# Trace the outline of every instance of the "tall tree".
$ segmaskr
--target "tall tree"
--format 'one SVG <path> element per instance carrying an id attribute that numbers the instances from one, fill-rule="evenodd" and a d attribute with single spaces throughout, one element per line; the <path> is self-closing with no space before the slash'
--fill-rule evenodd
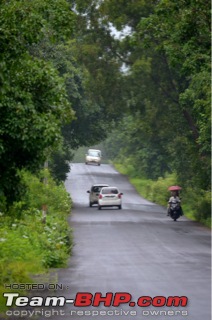
<path id="1" fill-rule="evenodd" d="M 17 194 L 18 186 L 18 178 L 17 174 L 18 170 L 24 167 L 33 170 L 40 165 L 45 160 L 47 151 L 57 145 L 61 138 L 61 125 L 67 121 L 71 121 L 73 117 L 73 112 L 67 96 L 64 80 L 60 77 L 58 72 L 51 63 L 39 58 L 33 57 L 30 53 L 30 47 L 34 44 L 40 42 L 48 33 L 48 40 L 56 42 L 71 36 L 75 14 L 69 9 L 69 5 L 65 0 L 53 1 L 42 1 L 38 0 L 33 2 L 25 1 L 1 1 L 0 8 L 0 40 L 1 44 L 0 55 L 1 66 L 0 77 L 0 116 L 1 120 L 0 135 L 0 189 L 11 202 Z"/>
<path id="2" fill-rule="evenodd" d="M 180 179 L 185 185 L 190 184 L 206 189 L 210 186 L 210 36 L 210 1 L 183 0 L 177 1 L 166 0 L 158 1 L 122 1 L 106 0 L 97 4 L 92 1 L 83 2 L 76 0 L 76 6 L 86 27 L 84 37 L 80 38 L 81 43 L 85 44 L 88 39 L 90 44 L 95 41 L 99 44 L 94 57 L 122 63 L 127 67 L 122 75 L 124 89 L 121 93 L 121 102 L 124 110 L 137 115 L 136 122 L 141 141 L 145 135 L 147 144 L 138 141 L 137 147 L 138 153 L 144 157 L 153 153 L 152 148 L 163 155 L 164 168 L 168 167 L 172 170 L 176 170 Z M 111 26 L 115 26 L 122 33 L 122 37 L 116 38 L 111 37 Z M 152 161 L 156 164 L 159 157 L 152 157 Z M 128 34 L 124 33 L 127 27 L 129 31 Z"/>

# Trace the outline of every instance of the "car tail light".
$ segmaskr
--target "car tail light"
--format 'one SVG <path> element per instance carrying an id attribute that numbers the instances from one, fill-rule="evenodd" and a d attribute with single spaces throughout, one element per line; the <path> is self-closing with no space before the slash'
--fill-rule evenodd
<path id="1" fill-rule="evenodd" d="M 121 200 L 122 195 L 120 194 L 118 194 L 118 198 L 120 198 Z"/>
<path id="2" fill-rule="evenodd" d="M 99 199 L 102 199 L 102 194 L 99 194 Z"/>

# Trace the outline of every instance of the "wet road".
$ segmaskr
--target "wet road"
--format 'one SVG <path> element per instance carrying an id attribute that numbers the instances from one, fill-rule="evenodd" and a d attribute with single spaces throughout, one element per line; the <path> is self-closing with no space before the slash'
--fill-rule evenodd
<path id="1" fill-rule="evenodd" d="M 130 307 L 129 303 L 118 307 L 82 307 L 74 308 L 72 304 L 63 307 L 60 315 L 55 313 L 50 318 L 56 320 L 66 320 L 70 319 L 77 320 L 94 319 L 101 320 L 132 319 L 141 320 L 146 318 L 151 319 L 169 319 L 210 320 L 210 291 L 211 278 L 210 267 L 210 231 L 196 223 L 190 221 L 183 217 L 177 223 L 167 217 L 165 208 L 156 205 L 140 197 L 125 177 L 121 175 L 108 165 L 97 166 L 81 164 L 73 164 L 66 183 L 67 191 L 71 194 L 74 204 L 70 222 L 74 230 L 74 244 L 73 254 L 66 269 L 60 269 L 58 273 L 58 283 L 63 284 L 64 289 L 62 294 L 68 299 L 73 298 L 79 292 L 88 292 L 94 294 L 100 291 L 104 296 L 108 292 L 126 292 L 132 294 L 132 301 L 136 302 L 139 297 L 144 296 L 156 297 L 183 296 L 188 297 L 188 305 L 184 307 Z M 118 186 L 123 194 L 123 210 L 118 210 L 114 208 L 104 208 L 100 211 L 94 206 L 90 209 L 87 191 L 93 183 L 101 183 Z M 57 291 L 57 295 L 61 295 L 61 292 Z M 43 316 L 40 320 L 47 319 Z"/>

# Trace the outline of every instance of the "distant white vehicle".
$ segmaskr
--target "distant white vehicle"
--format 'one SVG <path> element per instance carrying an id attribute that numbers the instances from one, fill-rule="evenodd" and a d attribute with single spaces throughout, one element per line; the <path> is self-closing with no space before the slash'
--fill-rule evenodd
<path id="1" fill-rule="evenodd" d="M 99 211 L 102 207 L 110 207 L 117 206 L 120 210 L 122 207 L 122 197 L 123 193 L 120 193 L 117 187 L 103 187 L 100 192 L 99 194 L 98 201 L 98 207 Z"/>
<path id="2" fill-rule="evenodd" d="M 89 193 L 89 205 L 91 208 L 93 204 L 98 204 L 98 200 L 99 194 L 101 190 L 103 187 L 107 187 L 109 185 L 107 184 L 96 184 L 92 185 L 91 189 L 86 192 Z"/>
<path id="3" fill-rule="evenodd" d="M 92 163 L 96 164 L 100 166 L 101 162 L 101 151 L 96 149 L 89 149 L 85 156 L 85 163 L 86 165 L 90 163 Z"/>

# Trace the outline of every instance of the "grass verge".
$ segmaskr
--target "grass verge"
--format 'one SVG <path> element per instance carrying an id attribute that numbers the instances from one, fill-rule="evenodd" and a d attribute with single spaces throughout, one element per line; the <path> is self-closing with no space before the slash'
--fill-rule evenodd
<path id="1" fill-rule="evenodd" d="M 137 175 L 132 165 L 128 165 L 117 163 L 113 163 L 114 167 L 122 174 L 128 176 L 129 180 L 136 189 L 140 195 L 146 199 L 153 202 L 163 206 L 167 206 L 167 202 L 170 196 L 170 192 L 166 189 L 171 185 L 177 185 L 177 178 L 175 174 L 168 174 L 163 178 L 159 178 L 155 181 L 138 176 Z M 211 228 L 211 192 L 200 190 L 198 192 L 191 189 L 188 189 L 181 192 L 182 205 L 185 216 L 191 220 L 200 222 L 207 227 Z"/>
<path id="2" fill-rule="evenodd" d="M 12 207 L 7 211 L 1 212 L 0 237 L 0 313 L 4 312 L 7 308 L 5 306 L 5 298 L 2 296 L 5 291 L 5 284 L 24 283 L 32 283 L 35 276 L 39 274 L 44 274 L 48 272 L 50 268 L 65 267 L 72 248 L 72 231 L 69 226 L 67 219 L 71 209 L 71 200 L 69 194 L 67 193 L 63 184 L 57 185 L 51 177 L 48 171 L 41 171 L 37 177 L 28 172 L 21 172 L 22 179 L 25 186 L 25 193 L 21 201 L 14 203 Z M 43 203 L 48 207 L 47 214 L 45 221 L 41 209 Z M 47 183 L 43 183 L 43 178 L 47 179 Z"/>

